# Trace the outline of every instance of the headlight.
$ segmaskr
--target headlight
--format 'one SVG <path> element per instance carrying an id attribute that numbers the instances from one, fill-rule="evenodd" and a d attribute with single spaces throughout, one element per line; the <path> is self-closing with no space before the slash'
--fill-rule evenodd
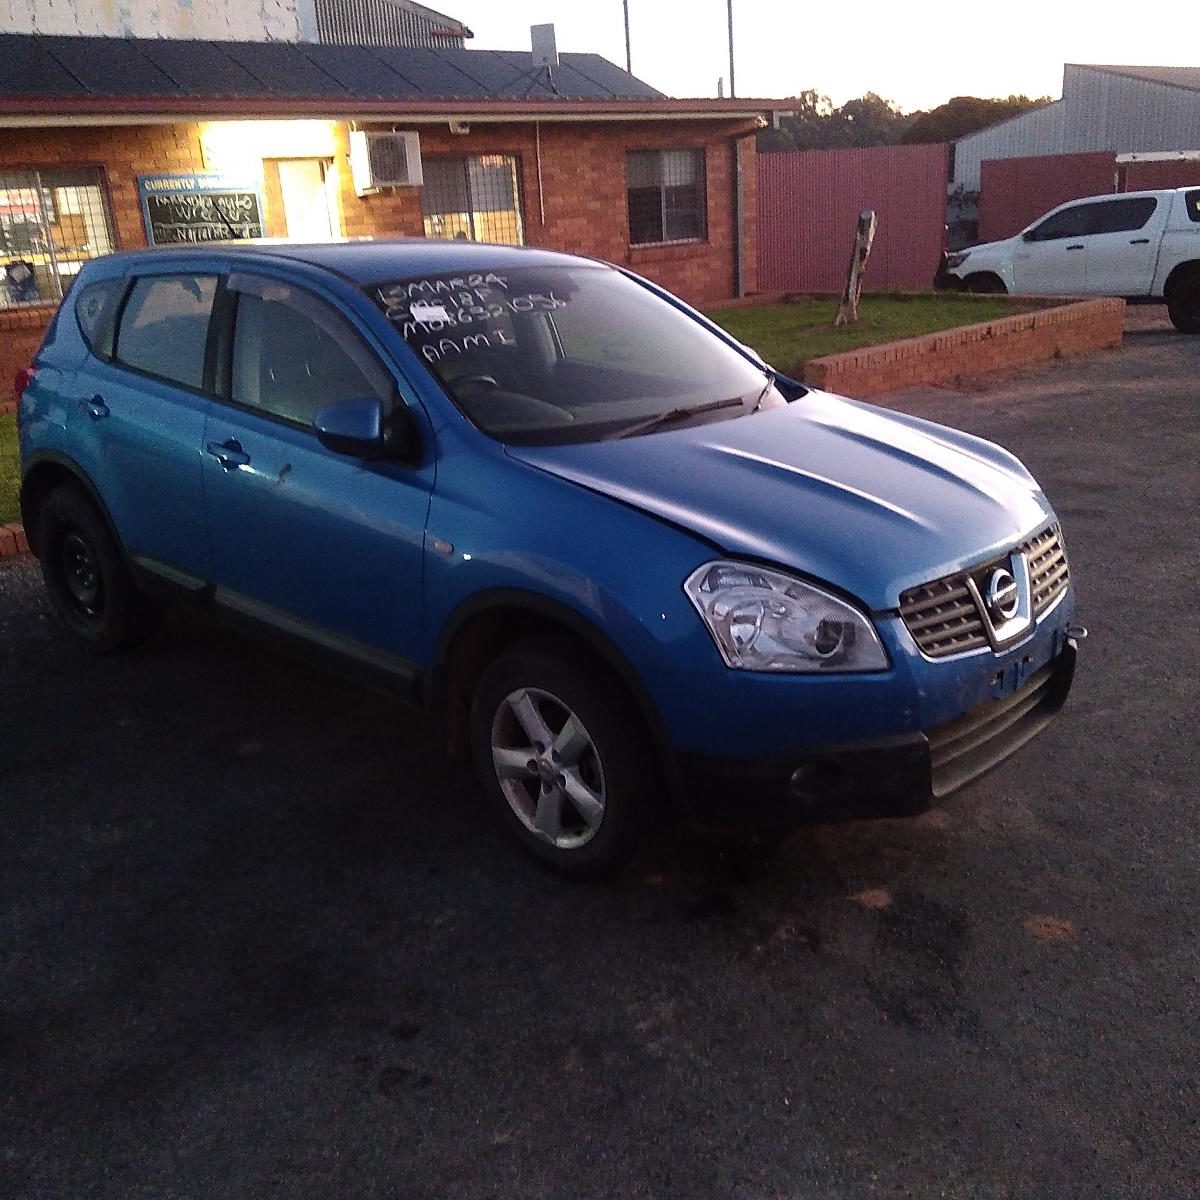
<path id="1" fill-rule="evenodd" d="M 888 658 L 869 619 L 850 605 L 813 585 L 785 574 L 751 564 L 721 561 L 700 566 L 686 581 L 683 588 L 703 618 L 728 667 L 747 670 L 781 672 L 879 671 L 888 668 Z"/>
<path id="2" fill-rule="evenodd" d="M 947 269 L 953 269 L 962 265 L 969 258 L 969 252 L 946 253 L 944 264 Z"/>

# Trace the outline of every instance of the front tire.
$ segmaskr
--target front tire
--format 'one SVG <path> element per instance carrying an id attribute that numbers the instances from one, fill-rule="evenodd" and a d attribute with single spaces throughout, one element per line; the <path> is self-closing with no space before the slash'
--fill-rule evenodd
<path id="1" fill-rule="evenodd" d="M 1167 298 L 1168 316 L 1178 331 L 1187 334 L 1200 334 L 1200 272 L 1190 275 L 1175 285 Z"/>
<path id="2" fill-rule="evenodd" d="M 964 289 L 967 293 L 998 295 L 1007 294 L 1007 288 L 1000 276 L 990 273 L 981 273 L 967 277 L 964 284 Z"/>
<path id="3" fill-rule="evenodd" d="M 74 487 L 60 486 L 50 493 L 41 509 L 38 525 L 38 549 L 44 581 L 54 610 L 62 622 L 95 653 L 109 653 L 132 647 L 147 638 L 157 626 L 158 612 L 131 581 L 122 553 L 102 516 L 89 499 Z"/>
<path id="4" fill-rule="evenodd" d="M 498 657 L 484 672 L 475 691 L 470 720 L 472 756 L 478 777 L 494 808 L 525 849 L 557 871 L 580 879 L 612 874 L 627 862 L 639 845 L 654 795 L 654 762 L 627 698 L 594 664 L 584 662 L 568 644 L 549 641 L 524 643 Z"/>

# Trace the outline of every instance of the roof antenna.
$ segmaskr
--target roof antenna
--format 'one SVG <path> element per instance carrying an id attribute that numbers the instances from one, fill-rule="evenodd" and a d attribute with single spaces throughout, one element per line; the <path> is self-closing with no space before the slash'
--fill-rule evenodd
<path id="1" fill-rule="evenodd" d="M 538 84 L 544 82 L 555 95 L 562 95 L 553 80 L 553 69 L 559 65 L 559 55 L 557 49 L 554 23 L 531 25 L 532 56 L 534 72 L 525 96 Z"/>

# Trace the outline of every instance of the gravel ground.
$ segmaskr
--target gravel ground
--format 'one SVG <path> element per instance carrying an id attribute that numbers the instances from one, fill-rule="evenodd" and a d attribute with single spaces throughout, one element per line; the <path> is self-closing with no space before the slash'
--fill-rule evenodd
<path id="1" fill-rule="evenodd" d="M 1185 1197 L 1200 1173 L 1196 693 L 1199 340 L 1172 335 L 1158 310 L 1140 310 L 1123 349 L 947 390 L 912 392 L 888 402 L 996 439 L 1020 452 L 1059 506 L 1089 638 L 1073 695 L 1059 721 L 1015 760 L 923 818 L 802 831 L 769 854 L 678 837 L 613 886 L 569 886 L 530 866 L 483 813 L 468 784 L 432 750 L 424 722 L 385 700 L 196 621 L 179 620 L 132 658 L 97 660 L 79 651 L 49 617 L 32 559 L 0 562 L 0 778 L 5 834 L 0 859 L 0 1195 L 24 1200 L 298 1198 L 646 1197 L 847 1200 L 869 1197 L 969 1198 Z"/>

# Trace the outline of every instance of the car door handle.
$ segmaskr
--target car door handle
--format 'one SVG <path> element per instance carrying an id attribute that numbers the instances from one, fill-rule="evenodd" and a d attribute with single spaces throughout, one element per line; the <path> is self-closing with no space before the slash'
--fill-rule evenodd
<path id="1" fill-rule="evenodd" d="M 1139 238 L 1137 239 L 1131 239 L 1129 244 L 1134 245 L 1149 244 L 1150 238 Z"/>
<path id="2" fill-rule="evenodd" d="M 1085 248 L 1083 244 L 1074 244 L 1066 247 L 1067 251 L 1083 250 Z"/>
<path id="3" fill-rule="evenodd" d="M 104 418 L 110 415 L 110 410 L 106 403 L 101 395 L 97 394 L 82 402 L 82 406 L 84 410 L 92 419 L 96 420 Z"/>
<path id="4" fill-rule="evenodd" d="M 206 447 L 207 453 L 217 460 L 226 471 L 250 464 L 251 458 L 243 449 L 236 439 L 231 438 L 223 443 L 209 442 Z"/>

